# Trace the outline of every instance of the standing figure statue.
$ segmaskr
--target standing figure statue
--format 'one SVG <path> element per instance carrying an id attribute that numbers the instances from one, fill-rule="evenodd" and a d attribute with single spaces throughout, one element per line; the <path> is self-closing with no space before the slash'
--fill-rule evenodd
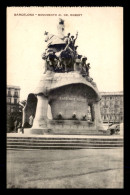
<path id="1" fill-rule="evenodd" d="M 58 36 L 62 39 L 64 36 L 64 28 L 65 30 L 64 20 L 60 18 L 59 17 L 59 22 L 57 26 L 58 34 Z"/>
<path id="2" fill-rule="evenodd" d="M 87 63 L 86 66 L 86 73 L 89 78 L 89 75 L 90 63 Z"/>
<path id="3" fill-rule="evenodd" d="M 75 45 L 75 43 L 78 36 L 78 32 L 77 31 L 76 36 L 74 40 L 74 36 L 71 36 L 71 38 L 70 45 L 69 45 L 72 50 L 74 51 L 75 47 L 74 49 Z"/>
<path id="4" fill-rule="evenodd" d="M 65 35 L 63 39 L 65 41 L 66 45 L 67 45 L 70 39 L 70 33 L 68 33 L 66 37 Z"/>
<path id="5" fill-rule="evenodd" d="M 89 77 L 89 75 L 90 63 L 87 63 L 86 65 L 87 57 L 83 56 L 85 57 L 82 57 L 82 61 L 81 64 L 82 66 L 81 73 L 83 77 L 87 77 L 85 76 Z"/>
<path id="6" fill-rule="evenodd" d="M 87 57 L 83 56 L 85 57 L 82 57 L 81 68 L 82 66 L 81 71 L 81 73 L 84 78 L 86 75 L 86 65 Z"/>

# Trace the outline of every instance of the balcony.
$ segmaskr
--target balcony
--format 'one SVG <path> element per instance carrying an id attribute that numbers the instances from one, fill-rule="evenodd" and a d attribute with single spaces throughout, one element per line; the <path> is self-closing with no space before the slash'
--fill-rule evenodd
<path id="1" fill-rule="evenodd" d="M 14 98 L 18 98 L 19 97 L 18 94 L 14 94 L 13 96 Z"/>
<path id="2" fill-rule="evenodd" d="M 12 95 L 13 94 L 9 93 L 8 92 L 7 97 L 12 97 Z"/>

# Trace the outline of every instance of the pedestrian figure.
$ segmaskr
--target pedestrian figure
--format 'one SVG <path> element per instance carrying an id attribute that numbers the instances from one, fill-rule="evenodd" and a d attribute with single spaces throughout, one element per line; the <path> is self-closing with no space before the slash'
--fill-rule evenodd
<path id="1" fill-rule="evenodd" d="M 18 132 L 18 128 L 19 130 L 22 126 L 22 123 L 20 121 L 17 126 L 17 134 Z"/>
<path id="2" fill-rule="evenodd" d="M 14 122 L 14 132 L 17 132 L 17 125 L 18 123 L 16 119 Z"/>
<path id="3" fill-rule="evenodd" d="M 29 118 L 29 124 L 32 126 L 33 125 L 34 115 L 31 115 Z"/>

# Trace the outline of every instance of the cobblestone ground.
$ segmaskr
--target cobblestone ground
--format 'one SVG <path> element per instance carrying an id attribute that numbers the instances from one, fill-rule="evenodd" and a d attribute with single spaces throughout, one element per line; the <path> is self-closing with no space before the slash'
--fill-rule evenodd
<path id="1" fill-rule="evenodd" d="M 123 188 L 123 148 L 116 148 L 114 149 L 90 149 L 68 150 L 7 150 L 7 188 Z"/>

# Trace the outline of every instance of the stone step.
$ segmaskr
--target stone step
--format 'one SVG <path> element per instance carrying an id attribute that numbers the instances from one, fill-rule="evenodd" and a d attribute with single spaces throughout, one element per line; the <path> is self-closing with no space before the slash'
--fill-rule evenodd
<path id="1" fill-rule="evenodd" d="M 17 143 L 24 143 L 22 144 L 26 143 L 31 144 L 29 143 L 38 144 L 55 143 L 69 143 L 67 144 L 71 143 L 75 144 L 76 142 L 77 144 L 84 143 L 97 143 L 101 144 L 108 143 L 112 144 L 117 143 L 123 143 L 123 142 L 122 140 L 112 141 L 114 140 L 105 141 L 107 140 L 102 141 L 98 140 L 93 141 L 89 140 L 85 140 L 84 142 L 84 140 L 80 141 L 72 140 L 71 141 L 69 140 L 63 141 L 65 140 L 61 141 L 63 140 L 53 140 L 55 141 L 51 140 L 45 140 L 41 141 L 37 140 L 7 140 L 7 144 L 10 143 L 10 144 Z"/>
<path id="2" fill-rule="evenodd" d="M 100 146 L 98 145 L 99 146 L 95 145 L 79 146 L 76 145 L 72 146 L 65 146 L 67 145 L 62 146 L 58 145 L 59 146 L 36 146 L 38 147 L 34 146 L 22 146 L 16 145 L 14 146 L 8 146 L 7 149 L 80 149 L 95 148 L 118 148 L 123 146 L 121 145 L 112 145 L 114 146 L 108 145 Z"/>
<path id="3" fill-rule="evenodd" d="M 51 137 L 10 137 L 8 135 L 7 140 L 7 149 L 70 149 L 97 148 L 106 148 L 123 147 L 123 138 L 119 137 L 114 138 L 114 137 L 107 138 L 107 137 L 102 138 L 98 137 L 98 136 L 94 138 L 92 137 Z"/>
<path id="4" fill-rule="evenodd" d="M 39 139 L 39 141 L 43 140 L 41 141 L 45 140 L 49 141 L 50 139 L 50 141 L 54 140 L 59 141 L 57 140 L 62 141 L 60 140 L 67 141 L 65 140 L 70 141 L 68 140 L 73 141 L 78 141 L 76 140 L 80 141 L 84 141 L 89 140 L 93 141 L 97 140 L 100 141 L 98 140 L 103 141 L 113 141 L 122 140 L 123 142 L 123 138 L 122 137 L 114 138 L 116 137 L 104 138 L 97 137 L 95 138 L 90 137 L 84 138 L 77 137 L 77 138 L 72 137 L 74 138 L 70 137 L 7 137 L 7 140 L 34 140 L 38 141 Z"/>
<path id="5" fill-rule="evenodd" d="M 12 143 L 7 143 L 7 147 L 9 145 L 18 145 L 16 144 L 21 145 L 41 145 L 39 146 L 44 145 L 42 146 L 47 145 L 107 145 L 105 144 L 112 145 L 118 145 L 116 144 L 121 145 L 123 145 L 123 143 L 118 142 L 111 143 L 109 142 L 105 143 L 101 143 L 95 142 L 91 143 L 87 142 L 89 143 L 71 143 L 65 142 L 67 143 L 63 143 L 59 142 L 61 143 L 56 142 L 54 143 L 55 142 L 51 143 L 34 143 L 30 142 L 32 143 L 24 142 L 25 143 L 21 142 L 16 142 L 18 143 L 14 142 Z"/>
<path id="6" fill-rule="evenodd" d="M 102 148 L 94 147 L 80 148 L 63 148 L 65 147 L 61 148 L 57 148 L 53 147 L 54 148 L 47 148 L 49 147 L 40 149 L 34 148 L 8 148 L 8 150 L 12 150 L 15 151 L 13 150 L 18 151 L 23 151 L 21 150 L 26 151 L 40 150 L 71 150 L 84 149 L 114 149 L 114 147 L 108 147 Z"/>
<path id="7" fill-rule="evenodd" d="M 86 130 L 81 130 L 83 131 L 74 131 L 74 133 L 72 132 L 73 133 L 69 132 L 69 135 L 109 135 L 110 133 L 103 132 L 91 131 L 87 131 L 86 133 Z M 66 135 L 66 132 L 68 131 L 62 131 L 62 135 Z M 59 135 L 59 132 L 61 131 L 58 131 L 53 134 L 55 135 Z"/>

